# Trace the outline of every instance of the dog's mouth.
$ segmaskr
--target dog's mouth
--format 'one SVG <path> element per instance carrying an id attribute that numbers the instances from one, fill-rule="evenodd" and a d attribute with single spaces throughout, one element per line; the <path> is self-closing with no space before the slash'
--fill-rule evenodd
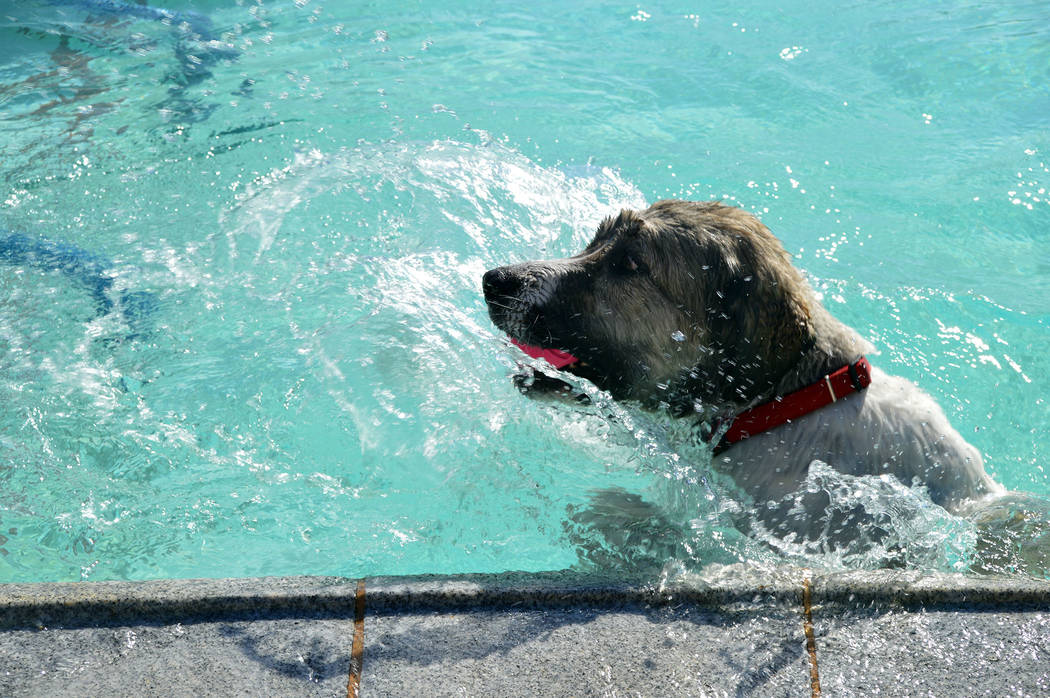
<path id="1" fill-rule="evenodd" d="M 545 348 L 527 344 L 511 337 L 511 342 L 530 357 L 544 360 L 555 368 L 561 370 L 569 367 L 580 362 L 578 358 L 568 352 L 552 348 Z"/>

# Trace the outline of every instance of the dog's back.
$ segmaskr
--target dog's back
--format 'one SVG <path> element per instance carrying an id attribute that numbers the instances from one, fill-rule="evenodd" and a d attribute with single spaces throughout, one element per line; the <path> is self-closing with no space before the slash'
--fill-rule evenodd
<path id="1" fill-rule="evenodd" d="M 741 442 L 714 460 L 715 466 L 727 473 L 757 501 L 778 501 L 798 488 L 813 460 L 822 461 L 845 475 L 892 475 L 906 485 L 920 484 L 926 486 L 932 501 L 950 510 L 956 510 L 966 501 L 1004 491 L 984 470 L 981 454 L 950 425 L 943 411 L 931 397 L 909 381 L 873 368 L 871 385 L 862 392 L 806 415 L 783 427 L 756 435 Z"/>

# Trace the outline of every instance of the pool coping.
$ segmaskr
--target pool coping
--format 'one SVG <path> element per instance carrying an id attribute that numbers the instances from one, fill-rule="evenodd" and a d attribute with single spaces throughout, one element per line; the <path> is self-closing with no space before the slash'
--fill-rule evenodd
<path id="1" fill-rule="evenodd" d="M 303 576 L 211 579 L 0 584 L 0 672 L 12 695 L 122 695 L 133 684 L 140 695 L 200 694 L 315 695 L 433 695 L 431 688 L 481 695 L 607 695 L 611 692 L 650 695 L 705 695 L 734 686 L 738 694 L 821 696 L 822 686 L 846 694 L 898 686 L 904 676 L 915 691 L 949 695 L 958 691 L 957 667 L 988 648 L 970 640 L 987 636 L 1003 657 L 984 669 L 979 681 L 998 692 L 1044 694 L 1050 679 L 1045 663 L 1031 658 L 1046 654 L 1041 630 L 1050 616 L 1050 580 L 932 574 L 907 571 L 822 573 L 799 567 L 762 571 L 741 564 L 706 568 L 702 574 L 675 575 L 668 580 L 595 575 L 568 570 L 558 572 L 367 577 Z"/>
<path id="2" fill-rule="evenodd" d="M 757 572 L 741 566 L 727 566 L 705 576 L 687 575 L 670 582 L 603 576 L 572 571 L 370 577 L 300 576 L 206 579 L 0 584 L 0 629 L 95 626 L 182 621 L 220 617 L 352 617 L 359 601 L 367 604 L 369 614 L 393 614 L 457 608 L 528 609 L 640 605 L 655 606 L 686 603 L 715 607 L 755 602 L 799 605 L 808 594 L 810 604 L 860 606 L 888 604 L 902 609 L 952 607 L 976 610 L 999 608 L 1050 608 L 1050 582 L 1027 578 L 986 577 L 895 571 L 875 571 L 820 573 L 798 567 L 769 572 Z"/>

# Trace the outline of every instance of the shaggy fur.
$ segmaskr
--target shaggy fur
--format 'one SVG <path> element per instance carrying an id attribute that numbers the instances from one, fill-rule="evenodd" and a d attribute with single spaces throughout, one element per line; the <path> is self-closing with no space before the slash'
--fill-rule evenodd
<path id="1" fill-rule="evenodd" d="M 501 329 L 523 343 L 568 351 L 582 361 L 568 369 L 621 399 L 637 401 L 649 408 L 668 408 L 677 416 L 695 415 L 709 427 L 748 408 L 792 392 L 857 359 L 870 346 L 822 306 L 777 239 L 751 213 L 716 202 L 660 201 L 644 211 L 625 211 L 602 222 L 592 243 L 572 258 L 499 267 L 484 274 L 483 286 L 492 321 Z M 894 474 L 902 483 L 927 485 L 933 501 L 955 511 L 966 501 L 1002 490 L 984 471 L 981 455 L 952 428 L 937 403 L 911 383 L 873 368 L 871 387 L 788 424 L 733 445 L 716 458 L 716 466 L 727 473 L 758 502 L 779 501 L 799 487 L 812 461 L 821 460 L 847 475 Z"/>

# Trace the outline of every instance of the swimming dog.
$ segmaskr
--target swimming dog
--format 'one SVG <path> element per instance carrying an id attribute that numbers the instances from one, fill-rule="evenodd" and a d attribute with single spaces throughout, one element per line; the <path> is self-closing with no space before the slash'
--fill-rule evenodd
<path id="1" fill-rule="evenodd" d="M 601 223 L 593 240 L 580 253 L 565 259 L 526 262 L 489 270 L 482 281 L 491 320 L 523 348 L 537 357 L 557 349 L 562 369 L 588 380 L 617 399 L 696 418 L 712 447 L 715 467 L 728 474 L 757 502 L 781 502 L 800 487 L 813 461 L 821 461 L 850 476 L 891 474 L 906 485 L 925 485 L 933 502 L 957 512 L 968 502 L 1003 490 L 984 470 L 981 454 L 952 427 L 939 405 L 913 383 L 871 366 L 862 355 L 872 347 L 824 308 L 777 238 L 751 213 L 719 203 L 664 200 L 640 211 L 625 210 Z"/>

